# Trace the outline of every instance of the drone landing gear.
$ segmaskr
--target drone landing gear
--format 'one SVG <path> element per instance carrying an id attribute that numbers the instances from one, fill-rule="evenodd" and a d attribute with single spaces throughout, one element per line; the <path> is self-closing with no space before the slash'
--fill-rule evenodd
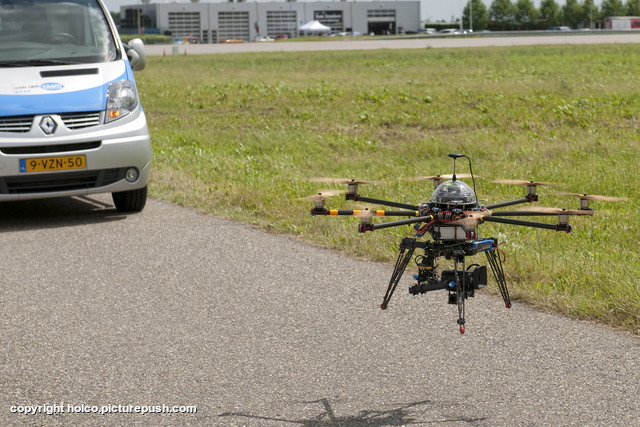
<path id="1" fill-rule="evenodd" d="M 381 305 L 381 309 L 385 310 L 407 266 L 413 257 L 416 248 L 423 249 L 424 255 L 415 256 L 415 261 L 418 267 L 418 273 L 414 277 L 418 282 L 409 287 L 409 293 L 413 295 L 423 294 L 430 291 L 441 290 L 448 290 L 448 303 L 458 307 L 458 316 L 457 323 L 462 334 L 464 334 L 466 319 L 465 302 L 470 297 L 474 297 L 475 289 L 481 289 L 487 286 L 487 267 L 475 264 L 466 267 L 466 256 L 472 256 L 481 251 L 485 252 L 506 307 L 510 309 L 511 303 L 502 266 L 502 261 L 497 253 L 494 241 L 489 240 L 452 245 L 441 242 L 424 242 L 411 238 L 404 238 L 401 242 L 399 249 L 399 254 L 388 286 Z M 450 270 L 444 270 L 439 276 L 436 270 L 437 264 L 436 259 L 443 256 L 454 261 L 454 268 Z"/>
<path id="2" fill-rule="evenodd" d="M 416 256 L 416 262 L 419 268 L 419 272 L 415 277 L 418 283 L 409 287 L 409 292 L 414 295 L 421 294 L 431 291 L 445 289 L 449 290 L 449 304 L 457 304 L 459 313 L 458 324 L 462 334 L 465 330 L 465 301 L 469 296 L 474 297 L 474 283 L 478 284 L 477 288 L 486 286 L 486 268 L 479 266 L 472 271 L 465 270 L 465 254 L 464 249 L 457 250 L 447 256 L 455 259 L 455 270 L 444 270 L 441 278 L 436 275 L 436 258 L 447 251 L 444 243 L 422 242 L 412 238 L 404 238 L 401 242 L 399 249 L 399 254 L 388 286 L 381 305 L 381 309 L 385 310 L 407 266 L 412 258 L 416 248 L 424 249 L 424 256 Z"/>
<path id="3" fill-rule="evenodd" d="M 486 251 L 486 255 L 501 294 L 505 303 L 505 308 L 511 308 L 512 304 L 510 298 L 502 265 L 502 261 L 500 257 L 497 253 L 497 249 L 494 249 Z"/>
<path id="4" fill-rule="evenodd" d="M 387 306 L 408 264 L 412 257 L 416 247 L 425 246 L 426 242 L 419 242 L 414 239 L 409 238 L 405 238 L 401 241 L 399 249 L 400 253 L 398 257 L 386 292 L 381 305 L 381 310 L 386 310 Z"/>

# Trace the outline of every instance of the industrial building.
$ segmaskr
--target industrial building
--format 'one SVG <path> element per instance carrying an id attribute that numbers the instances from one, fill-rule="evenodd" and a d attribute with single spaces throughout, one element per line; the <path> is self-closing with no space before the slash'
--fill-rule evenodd
<path id="1" fill-rule="evenodd" d="M 120 7 L 120 24 L 122 33 L 146 33 L 169 34 L 175 38 L 186 38 L 193 42 L 206 43 L 217 43 L 231 40 L 248 42 L 267 37 L 274 38 L 278 36 L 297 37 L 309 34 L 297 29 L 304 24 L 315 20 L 331 28 L 325 34 L 347 33 L 352 34 L 398 34 L 417 31 L 420 26 L 420 1 L 325 1 L 303 2 L 291 1 L 213 2 L 148 3 L 143 0 L 144 4 L 137 4 Z"/>

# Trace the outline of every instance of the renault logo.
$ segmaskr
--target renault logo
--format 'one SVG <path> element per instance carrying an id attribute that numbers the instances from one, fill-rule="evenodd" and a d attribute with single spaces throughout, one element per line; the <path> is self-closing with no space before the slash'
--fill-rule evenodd
<path id="1" fill-rule="evenodd" d="M 57 127 L 57 125 L 53 118 L 50 116 L 46 116 L 41 119 L 39 126 L 45 134 L 50 135 L 54 133 Z"/>

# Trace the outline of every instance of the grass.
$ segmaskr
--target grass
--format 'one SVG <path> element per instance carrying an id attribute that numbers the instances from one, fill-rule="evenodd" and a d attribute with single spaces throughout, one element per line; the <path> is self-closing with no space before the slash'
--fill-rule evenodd
<path id="1" fill-rule="evenodd" d="M 147 69 L 136 77 L 151 131 L 155 155 L 150 194 L 212 214 L 247 222 L 271 231 L 287 234 L 352 255 L 387 262 L 395 260 L 399 238 L 411 235 L 412 228 L 405 227 L 358 235 L 356 218 L 318 218 L 309 216 L 310 203 L 295 200 L 334 185 L 309 182 L 310 177 L 327 176 L 386 181 L 386 185 L 362 187 L 359 194 L 417 204 L 429 200 L 432 190 L 431 182 L 406 183 L 401 177 L 452 172 L 448 152 L 463 152 L 471 157 L 480 197 L 495 202 L 524 196 L 523 188 L 490 183 L 495 178 L 531 179 L 565 183 L 564 191 L 630 197 L 628 203 L 594 202 L 597 213 L 593 218 L 573 217 L 573 235 L 486 222 L 480 229 L 483 236 L 499 237 L 507 257 L 505 266 L 512 295 L 538 307 L 640 333 L 640 265 L 636 231 L 640 230 L 638 188 L 640 88 L 635 45 L 595 45 L 497 48 L 397 50 L 334 52 L 260 53 L 178 57 L 149 57 Z M 578 200 L 553 195 L 554 189 L 540 188 L 541 206 L 578 208 Z M 335 196 L 327 205 L 347 209 L 348 203 Z M 389 279 L 381 278 L 380 293 Z M 458 170 L 466 173 L 466 164 L 461 162 Z"/>

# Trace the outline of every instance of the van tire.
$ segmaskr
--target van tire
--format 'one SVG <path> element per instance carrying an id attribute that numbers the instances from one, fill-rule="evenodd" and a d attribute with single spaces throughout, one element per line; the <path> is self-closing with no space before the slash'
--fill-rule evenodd
<path id="1" fill-rule="evenodd" d="M 146 203 L 148 186 L 143 187 L 143 188 L 135 190 L 120 192 L 116 192 L 112 193 L 112 199 L 117 210 L 121 212 L 138 212 L 142 211 Z"/>

